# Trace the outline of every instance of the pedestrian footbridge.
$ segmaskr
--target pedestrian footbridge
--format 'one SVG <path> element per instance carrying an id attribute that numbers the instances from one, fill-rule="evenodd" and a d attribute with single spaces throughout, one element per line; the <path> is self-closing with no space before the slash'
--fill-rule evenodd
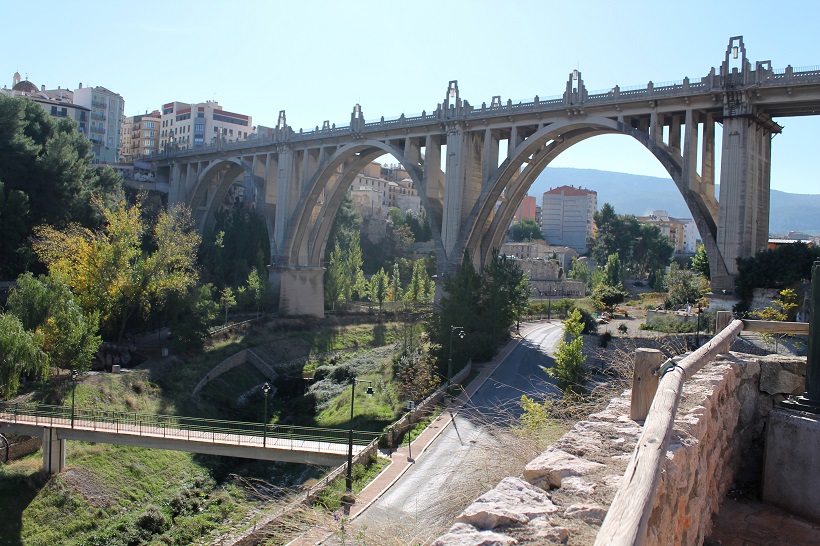
<path id="1" fill-rule="evenodd" d="M 350 441 L 354 456 L 378 440 L 378 433 L 314 427 L 305 427 L 207 419 L 180 416 L 145 414 L 130 412 L 78 409 L 61 406 L 0 402 L 0 433 L 43 436 L 43 471 L 49 473 L 60 473 L 65 467 L 65 440 L 96 442 L 215 455 L 328 466 L 340 465 L 347 458 Z"/>

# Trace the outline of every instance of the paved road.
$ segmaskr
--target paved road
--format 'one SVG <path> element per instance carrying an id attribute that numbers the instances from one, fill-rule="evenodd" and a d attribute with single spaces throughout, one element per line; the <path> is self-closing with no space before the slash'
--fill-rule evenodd
<path id="1" fill-rule="evenodd" d="M 410 470 L 354 521 L 355 527 L 364 530 L 368 536 L 402 537 L 407 540 L 429 541 L 451 525 L 454 516 L 480 493 L 494 486 L 499 479 L 497 469 L 510 461 L 497 460 L 504 457 L 505 449 L 495 449 L 501 441 L 487 422 L 502 418 L 509 412 L 517 413 L 519 399 L 523 393 L 541 399 L 547 392 L 556 392 L 544 370 L 553 364 L 552 351 L 562 336 L 563 324 L 553 323 L 534 329 L 511 353 L 473 396 L 472 403 L 457 413 L 454 422 L 447 427 Z"/>

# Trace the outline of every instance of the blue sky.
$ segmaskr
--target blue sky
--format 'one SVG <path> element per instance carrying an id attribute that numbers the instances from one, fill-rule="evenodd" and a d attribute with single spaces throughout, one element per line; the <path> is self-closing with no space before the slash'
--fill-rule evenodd
<path id="1" fill-rule="evenodd" d="M 124 96 L 127 116 L 153 110 L 170 101 L 199 102 L 215 98 L 226 110 L 253 115 L 254 124 L 275 125 L 278 110 L 285 109 L 290 126 L 312 128 L 325 120 L 346 125 L 354 104 L 360 103 L 367 120 L 430 111 L 443 99 L 449 79 L 458 79 L 461 96 L 476 106 L 496 95 L 515 101 L 562 94 L 569 72 L 578 67 L 589 90 L 702 77 L 722 61 L 730 36 L 743 35 L 750 60 L 771 60 L 774 68 L 820 65 L 820 44 L 815 26 L 820 18 L 820 1 L 784 1 L 775 3 L 752 0 L 731 5 L 722 2 L 598 1 L 571 2 L 529 1 L 358 1 L 163 1 L 121 2 L 77 1 L 62 5 L 0 0 L 4 23 L 4 46 L 0 61 L 0 84 L 10 85 L 16 70 L 39 86 L 76 88 L 79 83 L 104 86 Z M 820 117 L 779 119 L 785 130 L 773 140 L 772 188 L 797 193 L 820 193 L 820 164 L 816 135 L 820 130 Z M 601 136 L 577 145 L 553 162 L 552 166 L 601 169 L 654 176 L 667 176 L 650 154 L 626 137 Z"/>

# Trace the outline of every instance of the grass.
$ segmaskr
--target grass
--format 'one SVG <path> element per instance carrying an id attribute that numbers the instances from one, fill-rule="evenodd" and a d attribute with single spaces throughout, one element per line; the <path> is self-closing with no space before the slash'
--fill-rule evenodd
<path id="1" fill-rule="evenodd" d="M 173 544 L 212 543 L 220 535 L 241 530 L 258 510 L 273 508 L 270 501 L 285 503 L 286 490 L 321 477 L 323 469 L 302 465 L 202 456 L 178 452 L 76 442 L 68 442 L 66 473 L 45 478 L 40 472 L 40 453 L 0 468 L 0 545 L 101 544 Z M 373 381 L 376 395 L 368 398 L 364 384 L 357 389 L 355 429 L 380 430 L 395 419 L 401 406 L 392 383 L 391 348 L 368 353 L 366 349 L 399 341 L 403 329 L 400 323 L 332 325 L 318 331 L 288 328 L 256 329 L 216 340 L 208 351 L 184 361 L 171 359 L 157 360 L 121 374 L 84 375 L 75 387 L 75 405 L 80 408 L 186 415 L 259 421 L 263 399 L 254 392 L 266 378 L 251 365 L 240 365 L 209 383 L 197 397 L 190 395 L 194 387 L 215 365 L 242 349 L 251 347 L 264 358 L 282 361 L 321 352 L 353 348 L 342 357 L 337 353 L 310 361 L 315 368 L 352 370 L 361 379 Z M 270 400 L 270 421 L 303 419 L 301 424 L 348 427 L 351 389 L 343 384 L 321 411 L 315 412 L 315 396 L 297 396 Z M 71 383 L 64 377 L 30 386 L 27 399 L 34 402 L 70 405 Z M 248 488 L 244 476 L 270 485 L 275 493 L 264 497 Z M 364 484 L 387 463 L 379 460 L 358 478 Z"/>
<path id="2" fill-rule="evenodd" d="M 379 475 L 384 468 L 390 464 L 390 460 L 382 457 L 372 457 L 367 464 L 354 466 L 352 470 L 353 486 L 354 493 L 360 493 L 375 477 Z M 324 509 L 330 511 L 335 511 L 340 509 L 344 500 L 345 495 L 346 479 L 343 477 L 332 482 L 317 498 L 315 504 Z"/>

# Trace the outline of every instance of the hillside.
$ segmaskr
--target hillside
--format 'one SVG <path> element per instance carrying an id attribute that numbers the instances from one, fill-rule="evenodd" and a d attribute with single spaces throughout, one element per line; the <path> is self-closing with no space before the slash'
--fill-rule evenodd
<path id="1" fill-rule="evenodd" d="M 666 210 L 671 216 L 684 217 L 692 217 L 683 199 L 671 179 L 586 169 L 556 168 L 547 168 L 533 185 L 528 193 L 536 197 L 540 205 L 542 193 L 549 189 L 561 185 L 578 185 L 594 190 L 598 193 L 598 205 L 608 202 L 612 204 L 618 213 L 625 214 L 645 215 L 654 210 Z M 806 232 L 812 234 L 820 234 L 820 195 L 796 194 L 771 190 L 771 202 L 770 233 L 783 234 L 793 230 Z"/>

